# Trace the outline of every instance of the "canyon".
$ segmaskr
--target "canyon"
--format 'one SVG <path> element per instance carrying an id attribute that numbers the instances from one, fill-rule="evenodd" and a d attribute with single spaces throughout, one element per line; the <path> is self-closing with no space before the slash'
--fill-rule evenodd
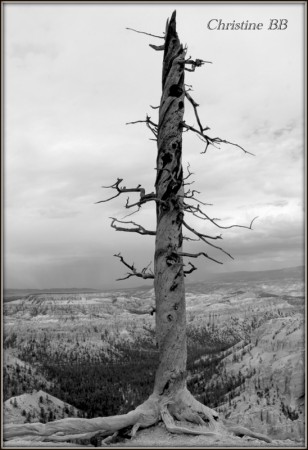
<path id="1" fill-rule="evenodd" d="M 79 290 L 19 291 L 10 290 L 5 293 L 3 309 L 4 335 L 3 341 L 4 355 L 4 423 L 18 423 L 53 420 L 64 417 L 92 417 L 124 413 L 137 406 L 151 393 L 158 356 L 155 339 L 154 291 L 151 285 L 135 288 L 121 288 L 110 291 L 87 289 Z M 305 288 L 303 267 L 267 272 L 244 272 L 186 285 L 188 354 L 188 388 L 200 401 L 217 410 L 224 419 L 247 427 L 256 432 L 265 434 L 276 440 L 302 444 L 305 432 L 305 374 L 304 370 L 305 352 Z"/>

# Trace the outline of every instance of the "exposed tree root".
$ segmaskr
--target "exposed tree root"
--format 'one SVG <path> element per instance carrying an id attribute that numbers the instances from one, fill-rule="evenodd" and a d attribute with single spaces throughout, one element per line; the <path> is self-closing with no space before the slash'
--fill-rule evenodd
<path id="1" fill-rule="evenodd" d="M 122 430 L 131 428 L 130 436 L 134 438 L 139 428 L 146 428 L 162 420 L 168 432 L 179 434 L 200 435 L 218 437 L 226 436 L 231 433 L 241 437 L 245 435 L 268 442 L 272 442 L 268 437 L 227 421 L 220 421 L 216 412 L 197 401 L 186 388 L 179 391 L 174 396 L 159 396 L 152 394 L 145 402 L 129 413 L 116 416 L 89 419 L 69 418 L 55 421 L 44 424 L 38 423 L 11 425 L 6 425 L 4 429 L 4 440 L 21 439 L 31 441 L 38 441 L 61 442 L 79 439 L 89 439 L 99 434 L 102 439 L 102 445 L 107 445 L 116 439 Z M 176 418 L 178 424 L 174 423 Z"/>
<path id="2" fill-rule="evenodd" d="M 118 435 L 119 433 L 119 431 L 116 431 L 116 432 L 101 441 L 101 444 L 102 446 L 107 445 L 113 442 Z"/>
<path id="3" fill-rule="evenodd" d="M 198 428 L 200 429 L 194 429 L 176 425 L 172 416 L 168 410 L 167 404 L 161 407 L 161 416 L 164 423 L 168 432 L 175 434 L 185 434 L 198 435 L 215 436 L 219 436 L 219 434 L 212 431 L 208 431 Z"/>
<path id="4" fill-rule="evenodd" d="M 171 414 L 175 416 L 179 420 L 184 420 L 201 425 L 207 424 L 208 427 L 213 430 L 216 430 L 217 428 L 218 413 L 212 409 L 204 405 L 195 399 L 191 393 L 186 388 L 178 391 L 177 392 L 174 397 L 174 400 L 171 405 L 170 410 Z"/>
<path id="5" fill-rule="evenodd" d="M 36 441 L 65 441 L 75 439 L 84 439 L 93 437 L 99 432 L 106 436 L 114 433 L 117 431 L 127 427 L 132 427 L 137 430 L 139 427 L 144 428 L 155 424 L 159 419 L 159 410 L 158 403 L 151 397 L 134 410 L 126 414 L 107 417 L 100 417 L 91 419 L 69 418 L 46 423 L 47 424 L 35 423 L 13 425 L 6 425 L 4 429 L 4 439 L 9 440 L 19 438 Z"/>
<path id="6" fill-rule="evenodd" d="M 231 432 L 237 436 L 241 437 L 245 436 L 249 436 L 254 438 L 257 439 L 262 440 L 268 443 L 270 443 L 273 441 L 268 437 L 260 433 L 256 433 L 252 431 L 245 427 L 239 426 L 233 425 L 235 426 L 228 426 L 227 429 L 230 433 Z"/>

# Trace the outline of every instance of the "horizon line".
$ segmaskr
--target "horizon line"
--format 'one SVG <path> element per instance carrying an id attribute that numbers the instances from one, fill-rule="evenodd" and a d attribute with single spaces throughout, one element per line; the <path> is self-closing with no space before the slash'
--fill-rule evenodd
<path id="1" fill-rule="evenodd" d="M 69 290 L 88 291 L 97 291 L 105 289 L 112 290 L 118 290 L 142 288 L 145 285 L 140 285 L 136 286 L 126 286 L 120 287 L 122 286 L 116 287 L 99 287 L 95 288 L 87 287 L 58 287 L 36 288 L 25 288 L 4 287 L 3 292 L 11 290 L 16 291 L 20 290 L 21 291 L 25 291 L 29 290 L 36 291 L 61 290 L 65 291 Z M 218 275 L 219 276 L 241 274 L 258 273 L 262 272 L 266 273 L 267 272 L 280 271 L 287 270 L 305 268 L 305 264 L 301 264 L 303 265 L 291 266 L 285 267 L 277 269 L 255 270 L 242 270 L 226 272 L 213 272 L 209 273 L 210 276 L 214 276 Z M 203 282 L 196 280 L 188 282 L 184 284 Z M 150 282 L 153 283 L 153 281 Z"/>

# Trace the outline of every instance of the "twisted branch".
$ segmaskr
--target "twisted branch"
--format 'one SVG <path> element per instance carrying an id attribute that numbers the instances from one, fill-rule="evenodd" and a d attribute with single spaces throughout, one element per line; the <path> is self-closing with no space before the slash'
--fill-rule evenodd
<path id="1" fill-rule="evenodd" d="M 205 206 L 213 206 L 213 204 L 207 203 L 205 203 L 201 201 L 194 196 L 196 192 L 197 193 L 200 194 L 200 192 L 196 190 L 193 189 L 192 192 L 189 188 L 184 194 L 184 198 L 191 199 L 200 203 Z M 189 206 L 191 205 L 186 205 Z"/>
<path id="2" fill-rule="evenodd" d="M 188 178 L 194 174 L 194 173 L 190 171 L 190 163 L 188 163 L 187 166 L 187 170 L 188 174 L 184 177 L 183 176 L 183 181 L 187 180 Z"/>
<path id="3" fill-rule="evenodd" d="M 201 209 L 199 203 L 196 207 L 192 205 L 184 204 L 184 209 L 188 212 L 203 220 L 209 220 L 212 224 L 221 229 L 230 229 L 235 227 L 238 228 L 243 228 L 247 229 L 252 230 L 252 225 L 254 221 L 258 218 L 258 216 L 254 217 L 251 221 L 249 226 L 235 224 L 228 226 L 223 226 L 218 224 L 217 222 L 218 218 L 212 218 L 210 217 Z M 202 214 L 200 215 L 204 217 L 197 216 L 196 212 Z"/>
<path id="4" fill-rule="evenodd" d="M 151 269 L 147 271 L 150 265 L 151 265 L 151 261 L 148 266 L 144 267 L 141 271 L 142 272 L 138 272 L 134 266 L 134 264 L 130 265 L 123 258 L 120 253 L 112 255 L 120 259 L 121 262 L 132 271 L 125 276 L 127 277 L 117 279 L 116 281 L 119 281 L 127 279 L 133 276 L 139 277 L 145 279 L 154 279 L 154 274 Z"/>
<path id="5" fill-rule="evenodd" d="M 140 120 L 129 122 L 126 123 L 126 125 L 141 123 L 146 123 L 146 124 L 151 131 L 155 136 L 155 138 L 157 138 L 158 130 L 158 125 L 152 121 L 150 116 L 146 115 L 146 119 L 144 120 Z"/>
<path id="6" fill-rule="evenodd" d="M 226 140 L 224 140 L 218 137 L 212 138 L 206 135 L 205 135 L 203 131 L 202 132 L 193 127 L 189 125 L 184 121 L 182 121 L 181 126 L 182 124 L 182 127 L 195 133 L 200 137 L 202 141 L 206 143 L 206 145 L 205 150 L 200 154 L 206 153 L 207 149 L 209 145 L 213 145 L 215 147 L 221 149 L 217 145 L 222 143 L 231 145 L 236 147 L 240 149 L 245 153 L 250 155 L 255 156 L 254 154 L 246 150 L 242 147 L 239 145 Z"/>
<path id="7" fill-rule="evenodd" d="M 141 197 L 145 196 L 145 189 L 141 187 L 140 183 L 136 188 L 126 188 L 125 186 L 120 188 L 119 186 L 123 179 L 119 178 L 118 178 L 116 182 L 112 185 L 108 186 L 102 186 L 102 188 L 109 188 L 117 190 L 117 194 L 107 199 L 99 201 L 94 204 L 96 204 L 104 202 L 107 202 L 119 196 L 123 193 L 132 192 L 139 192 Z"/>
<path id="8" fill-rule="evenodd" d="M 212 236 L 200 233 L 195 230 L 191 227 L 184 221 L 183 220 L 183 225 L 188 229 L 199 237 L 200 240 L 202 238 L 215 240 L 222 239 L 222 234 L 216 236 Z"/>
<path id="9" fill-rule="evenodd" d="M 212 62 L 206 61 L 204 61 L 200 59 L 192 60 L 190 56 L 187 60 L 185 60 L 184 64 L 189 65 L 191 65 L 191 69 L 187 68 L 184 69 L 190 72 L 194 72 L 197 66 L 198 67 L 199 67 L 206 63 L 208 63 L 212 64 Z"/>
<path id="10" fill-rule="evenodd" d="M 111 226 L 113 228 L 117 231 L 134 232 L 138 233 L 142 235 L 156 235 L 155 231 L 148 230 L 143 227 L 140 225 L 132 221 L 122 221 L 118 219 L 111 217 L 109 218 L 112 219 Z M 120 227 L 116 225 L 116 222 L 124 224 L 130 224 L 135 225 L 135 228 L 132 228 Z"/>
<path id="11" fill-rule="evenodd" d="M 197 109 L 199 105 L 191 96 L 188 92 L 186 89 L 185 95 L 188 100 L 192 104 L 197 122 L 200 130 L 198 130 L 191 126 L 186 124 L 184 120 L 181 125 L 188 130 L 192 131 L 200 137 L 202 141 L 206 143 L 206 147 L 202 153 L 206 153 L 208 146 L 212 145 L 217 148 L 221 148 L 216 146 L 219 144 L 228 144 L 236 147 L 240 149 L 245 153 L 255 156 L 253 153 L 249 152 L 239 145 L 220 138 L 219 137 L 211 138 L 203 133 L 211 128 L 207 127 L 209 126 L 203 127 L 203 126 L 199 117 Z M 195 60 L 198 61 L 200 60 Z"/>
<path id="12" fill-rule="evenodd" d="M 140 192 L 140 199 L 137 203 L 129 204 L 129 196 L 127 199 L 125 207 L 128 209 L 137 205 L 138 209 L 136 213 L 141 207 L 144 204 L 151 201 L 154 201 L 165 204 L 165 201 L 155 198 L 155 193 L 153 192 L 145 195 L 145 189 L 139 184 L 136 188 L 132 188 L 120 187 L 120 183 L 124 180 L 119 177 L 116 182 L 109 186 L 101 186 L 104 188 L 109 188 L 117 190 L 117 194 L 107 199 L 99 201 L 94 204 L 96 204 L 109 201 L 119 196 L 124 193 L 131 192 Z M 124 217 L 126 217 L 135 213 L 132 213 Z"/>
<path id="13" fill-rule="evenodd" d="M 151 201 L 154 201 L 160 204 L 166 204 L 166 201 L 156 198 L 154 192 L 151 193 L 146 195 L 141 196 L 140 200 L 138 202 L 131 204 L 129 204 L 129 196 L 127 199 L 125 206 L 125 208 L 129 209 L 130 208 L 136 206 L 140 209 L 141 205 Z"/>
<path id="14" fill-rule="evenodd" d="M 200 240 L 201 240 L 210 246 L 219 250 L 228 256 L 232 259 L 234 259 L 231 254 L 230 254 L 224 250 L 224 249 L 213 244 L 206 239 L 222 239 L 222 238 L 221 234 L 220 236 L 212 237 L 198 232 L 191 227 L 183 220 L 183 225 L 194 234 L 200 238 Z"/>
<path id="15" fill-rule="evenodd" d="M 192 98 L 188 92 L 189 91 L 185 91 L 185 95 L 188 100 L 189 100 L 192 105 L 193 106 L 195 115 L 200 129 L 200 131 L 203 135 L 203 132 L 210 129 L 209 127 L 203 127 L 200 120 L 197 110 L 197 108 L 199 105 L 199 104 L 195 102 L 193 98 Z"/>
<path id="16" fill-rule="evenodd" d="M 197 270 L 197 267 L 196 267 L 190 262 L 187 263 L 192 267 L 190 269 L 186 270 L 183 271 L 185 277 L 188 274 L 192 273 L 193 271 Z"/>

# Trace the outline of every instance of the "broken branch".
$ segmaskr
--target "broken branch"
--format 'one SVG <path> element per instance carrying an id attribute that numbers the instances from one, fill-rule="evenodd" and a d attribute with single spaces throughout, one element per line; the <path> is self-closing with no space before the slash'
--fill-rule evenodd
<path id="1" fill-rule="evenodd" d="M 119 178 L 118 178 L 116 182 L 112 185 L 108 186 L 101 186 L 104 188 L 111 188 L 117 190 L 117 194 L 107 199 L 96 202 L 96 204 L 99 203 L 110 201 L 110 200 L 115 198 L 124 193 L 131 192 L 139 192 L 140 194 L 140 199 L 137 203 L 129 204 L 129 198 L 127 198 L 127 201 L 125 206 L 127 209 L 136 206 L 138 207 L 138 211 L 142 205 L 150 201 L 155 201 L 163 203 L 165 203 L 165 202 L 156 198 L 155 197 L 155 193 L 153 192 L 149 194 L 145 194 L 145 189 L 141 187 L 140 183 L 136 188 L 131 188 L 121 187 L 119 186 L 123 179 Z"/>
<path id="2" fill-rule="evenodd" d="M 158 46 L 153 44 L 149 44 L 150 47 L 157 51 L 163 51 L 165 47 L 166 46 L 162 45 Z"/>
<path id="3" fill-rule="evenodd" d="M 161 204 L 166 204 L 166 202 L 160 199 L 156 198 L 154 193 L 151 193 L 146 195 L 140 196 L 141 197 L 139 201 L 135 203 L 131 204 L 129 204 L 129 198 L 128 196 L 126 204 L 125 206 L 127 209 L 132 207 L 137 206 L 139 210 L 141 206 L 146 203 L 152 201 L 154 201 Z"/>
<path id="4" fill-rule="evenodd" d="M 185 271 L 184 269 L 184 276 L 186 276 L 186 275 L 191 273 L 196 270 L 198 269 L 190 262 L 188 263 L 191 267 L 190 269 Z"/>
<path id="5" fill-rule="evenodd" d="M 195 239 L 191 238 L 187 236 L 183 235 L 183 240 L 192 241 L 196 242 L 201 240 L 199 239 L 201 238 Z"/>
<path id="6" fill-rule="evenodd" d="M 198 258 L 199 256 L 203 256 L 219 264 L 223 264 L 223 263 L 209 256 L 205 253 L 204 252 L 200 252 L 195 254 L 194 253 L 178 252 L 179 255 L 183 257 L 186 256 L 184 257 Z"/>
<path id="7" fill-rule="evenodd" d="M 206 61 L 204 61 L 200 59 L 193 60 L 189 57 L 184 63 L 185 64 L 191 65 L 191 69 L 185 68 L 185 70 L 192 72 L 194 72 L 196 67 L 199 67 L 206 63 L 208 63 L 212 64 L 212 62 Z"/>
<path id="8" fill-rule="evenodd" d="M 151 269 L 147 271 L 151 263 L 147 266 L 140 271 L 142 272 L 138 272 L 134 266 L 134 264 L 131 265 L 127 263 L 121 255 L 119 252 L 118 254 L 114 254 L 115 257 L 119 258 L 122 263 L 132 271 L 125 276 L 127 277 L 117 279 L 117 281 L 124 280 L 129 278 L 133 276 L 139 277 L 145 279 L 154 279 L 154 274 Z"/>
<path id="9" fill-rule="evenodd" d="M 143 227 L 140 225 L 132 221 L 122 221 L 118 219 L 111 217 L 109 218 L 112 219 L 111 226 L 113 228 L 117 231 L 134 232 L 138 233 L 142 235 L 156 235 L 155 231 L 148 230 Z M 135 228 L 132 228 L 120 227 L 116 225 L 116 222 L 124 224 L 130 224 L 135 225 Z"/>
<path id="10" fill-rule="evenodd" d="M 192 205 L 184 204 L 184 208 L 186 211 L 191 213 L 197 217 L 204 220 L 208 220 L 214 225 L 221 229 L 230 229 L 235 227 L 238 228 L 243 228 L 252 230 L 252 225 L 254 221 L 258 218 L 258 216 L 254 217 L 251 222 L 249 226 L 247 226 L 235 224 L 228 226 L 224 226 L 217 224 L 217 220 L 221 220 L 219 219 L 210 217 L 201 209 L 199 203 L 196 207 Z M 204 217 L 201 217 L 194 213 L 199 213 Z"/>
<path id="11" fill-rule="evenodd" d="M 118 178 L 116 182 L 112 185 L 108 186 L 101 186 L 104 188 L 111 188 L 117 190 L 117 194 L 114 196 L 107 199 L 96 202 L 94 203 L 96 204 L 109 201 L 119 196 L 120 194 L 130 192 L 140 192 L 140 196 L 143 197 L 145 194 L 145 189 L 141 187 L 140 183 L 136 188 L 125 188 L 127 187 L 120 188 L 119 186 L 123 179 L 119 178 Z"/>
<path id="12" fill-rule="evenodd" d="M 154 35 L 146 32 L 141 31 L 126 27 L 127 30 L 133 31 L 140 34 L 144 34 L 149 36 L 161 39 L 165 39 L 165 37 L 163 36 Z"/>
<path id="13" fill-rule="evenodd" d="M 126 123 L 126 125 L 133 124 L 141 123 L 145 123 L 155 136 L 157 138 L 158 129 L 158 125 L 152 121 L 150 116 L 147 115 L 145 120 L 141 120 L 129 122 Z"/>
<path id="14" fill-rule="evenodd" d="M 184 198 L 191 199 L 200 203 L 205 206 L 213 206 L 213 204 L 205 203 L 201 201 L 194 196 L 196 192 L 197 193 L 200 194 L 200 192 L 196 190 L 193 189 L 192 192 L 189 188 L 184 194 Z M 189 206 L 191 205 L 186 205 Z"/>
<path id="15" fill-rule="evenodd" d="M 212 138 L 204 134 L 203 130 L 204 131 L 209 128 L 207 127 L 201 131 L 198 130 L 192 126 L 188 125 L 187 125 L 185 121 L 181 121 L 183 122 L 181 123 L 182 127 L 188 130 L 192 131 L 197 134 L 197 135 L 202 141 L 206 143 L 206 145 L 205 150 L 200 154 L 206 153 L 208 146 L 211 145 L 219 149 L 221 148 L 216 145 L 216 144 L 220 144 L 222 143 L 231 145 L 236 147 L 240 149 L 245 153 L 250 155 L 255 156 L 254 154 L 246 150 L 242 147 L 239 145 L 226 140 L 224 140 L 218 137 Z"/>
<path id="16" fill-rule="evenodd" d="M 217 137 L 215 138 L 209 138 L 207 135 L 206 137 L 208 141 L 208 143 L 207 147 L 210 144 L 214 146 L 216 145 L 214 144 L 220 144 L 222 143 L 231 145 L 236 147 L 242 150 L 244 153 L 249 154 L 253 156 L 255 156 L 256 155 L 246 150 L 242 147 L 239 145 L 226 140 L 223 140 Z M 200 153 L 206 153 L 207 146 L 206 149 L 202 152 Z M 219 147 L 215 146 L 217 147 L 215 148 L 221 148 Z M 204 135 L 203 135 L 204 137 L 206 136 Z"/>
<path id="17" fill-rule="evenodd" d="M 210 246 L 219 250 L 224 253 L 232 259 L 234 259 L 231 254 L 230 254 L 224 250 L 224 249 L 213 244 L 208 241 L 207 239 L 222 239 L 222 236 L 215 236 L 217 237 L 208 236 L 198 232 L 191 227 L 183 220 L 183 225 L 194 234 L 197 236 L 204 242 Z"/>
<path id="18" fill-rule="evenodd" d="M 199 104 L 197 104 L 187 91 L 185 91 L 185 95 L 188 100 L 189 100 L 193 107 L 196 118 L 200 129 L 200 131 L 203 135 L 203 132 L 210 129 L 209 127 L 203 127 L 203 124 L 202 126 L 197 110 L 197 106 L 198 108 Z"/>
<path id="19" fill-rule="evenodd" d="M 187 169 L 188 175 L 187 173 L 186 177 L 183 177 L 183 181 L 188 179 L 189 177 L 193 175 L 193 172 L 190 171 L 190 163 L 188 163 L 187 165 Z"/>

